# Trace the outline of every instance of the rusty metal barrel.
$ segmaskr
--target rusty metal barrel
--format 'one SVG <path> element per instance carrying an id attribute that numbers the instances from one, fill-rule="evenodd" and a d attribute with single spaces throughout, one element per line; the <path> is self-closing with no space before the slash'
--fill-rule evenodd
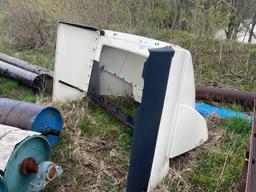
<path id="1" fill-rule="evenodd" d="M 47 136 L 51 144 L 56 143 L 60 135 L 61 129 L 62 131 L 63 122 L 61 114 L 57 108 L 51 107 L 47 107 L 36 104 L 33 104 L 15 100 L 4 98 L 0 98 L 0 124 L 17 127 L 26 130 L 30 130 L 41 133 Z"/>

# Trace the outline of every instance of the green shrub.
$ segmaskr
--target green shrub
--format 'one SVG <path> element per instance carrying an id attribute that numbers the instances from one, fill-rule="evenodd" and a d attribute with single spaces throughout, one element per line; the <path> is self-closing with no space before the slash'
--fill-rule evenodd
<path id="1" fill-rule="evenodd" d="M 163 29 L 176 29 L 193 33 L 193 37 L 213 37 L 216 31 L 226 26 L 229 16 L 226 12 L 222 10 L 222 4 L 218 3 L 205 11 L 205 2 L 201 0 L 194 3 L 183 4 L 178 1 L 168 0 L 141 1 L 135 0 L 99 0 L 95 1 L 89 0 L 34 0 L 24 0 L 20 1 L 14 0 L 3 0 L 0 5 L 0 36 L 2 40 L 12 41 L 20 44 L 28 49 L 41 47 L 45 47 L 54 42 L 56 31 L 56 25 L 58 21 L 63 20 L 70 22 L 94 26 L 102 28 L 108 28 L 122 31 L 135 33 L 152 37 L 159 35 Z M 187 45 L 190 43 L 190 39 L 185 39 L 184 44 Z"/>

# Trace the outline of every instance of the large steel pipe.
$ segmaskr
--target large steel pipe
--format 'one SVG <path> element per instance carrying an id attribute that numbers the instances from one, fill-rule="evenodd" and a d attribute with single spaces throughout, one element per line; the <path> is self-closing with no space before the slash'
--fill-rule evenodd
<path id="1" fill-rule="evenodd" d="M 46 74 L 51 77 L 53 78 L 53 72 L 49 70 L 39 66 L 31 64 L 27 62 L 10 56 L 0 53 L 0 61 L 2 61 L 6 63 L 8 63 L 15 66 L 30 72 L 38 74 Z"/>
<path id="2" fill-rule="evenodd" d="M 51 92 L 53 83 L 53 72 L 49 70 L 26 62 L 6 55 L 0 53 L 0 75 L 2 75 L 13 79 L 27 86 L 32 88 L 34 92 L 42 93 L 46 91 Z"/>
<path id="3" fill-rule="evenodd" d="M 254 103 L 254 100 L 256 100 L 256 92 L 245 92 L 237 91 L 226 89 L 217 88 L 204 86 L 198 86 L 196 89 L 196 99 L 201 100 L 210 100 L 220 102 L 226 102 L 237 103 L 245 105 L 251 107 L 253 107 Z"/>
<path id="4" fill-rule="evenodd" d="M 62 129 L 63 121 L 60 112 L 55 108 L 51 107 L 47 107 L 35 104 L 28 103 L 9 99 L 4 98 L 0 98 L 0 124 L 17 127 L 22 129 L 36 131 L 34 132 L 39 132 L 47 136 L 51 144 L 55 144 L 59 136 Z"/>
<path id="5" fill-rule="evenodd" d="M 4 62 L 0 61 L 0 75 L 2 75 L 13 79 L 27 86 L 32 88 L 34 92 L 43 92 L 48 89 L 50 88 L 48 87 L 47 86 L 47 81 L 51 81 L 46 74 L 36 74 L 31 72 L 9 64 Z"/>

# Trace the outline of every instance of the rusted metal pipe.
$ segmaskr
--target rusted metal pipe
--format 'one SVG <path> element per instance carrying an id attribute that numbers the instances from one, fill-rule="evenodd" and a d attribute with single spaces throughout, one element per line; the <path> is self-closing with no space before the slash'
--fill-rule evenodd
<path id="1" fill-rule="evenodd" d="M 34 92 L 42 93 L 45 92 L 46 89 L 50 89 L 46 86 L 48 86 L 48 81 L 51 81 L 47 75 L 45 74 L 36 74 L 17 67 L 4 62 L 0 61 L 0 75 L 2 75 L 13 79 L 29 87 L 31 87 Z"/>
<path id="2" fill-rule="evenodd" d="M 35 65 L 32 64 L 22 60 L 9 56 L 5 54 L 0 53 L 0 60 L 6 63 L 8 63 L 17 67 L 33 73 L 40 74 L 46 74 L 51 77 L 53 78 L 53 73 L 52 71 L 42 67 Z"/>
<path id="3" fill-rule="evenodd" d="M 256 101 L 256 92 L 245 92 L 237 91 L 226 89 L 217 88 L 204 86 L 197 86 L 196 89 L 196 99 L 199 100 L 210 100 L 220 102 L 224 102 L 237 103 L 253 108 L 254 102 L 255 99 Z"/>

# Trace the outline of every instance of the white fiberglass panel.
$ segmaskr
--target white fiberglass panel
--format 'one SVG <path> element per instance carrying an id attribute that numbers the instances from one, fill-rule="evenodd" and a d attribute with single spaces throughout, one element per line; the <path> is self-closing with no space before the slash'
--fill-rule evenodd
<path id="1" fill-rule="evenodd" d="M 188 151 L 198 146 L 208 139 L 207 130 L 207 126 L 203 117 L 194 109 L 195 97 L 195 93 L 193 70 L 192 62 L 190 53 L 184 49 L 175 49 L 175 53 L 172 62 L 166 92 L 164 105 L 162 113 L 157 142 L 156 144 L 154 158 L 151 171 L 151 175 L 148 187 L 148 191 L 153 190 L 162 180 L 168 173 L 169 169 L 169 158 L 172 158 Z"/>
<path id="2" fill-rule="evenodd" d="M 98 32 L 94 30 L 80 27 L 75 27 L 71 25 L 63 23 L 60 23 L 58 27 L 57 42 L 56 49 L 55 64 L 54 85 L 53 96 L 54 100 L 74 100 L 82 97 L 82 91 L 87 91 L 89 84 L 93 62 L 97 41 L 98 36 Z"/>
<path id="3" fill-rule="evenodd" d="M 142 76 L 144 65 L 147 58 L 121 49 L 117 49 L 112 47 L 107 46 L 103 46 L 101 53 L 100 62 L 101 71 L 100 78 L 100 93 L 103 95 L 108 95 L 123 96 L 132 95 L 127 93 L 127 85 L 129 85 L 133 96 L 135 100 L 140 101 L 142 89 L 144 84 Z M 121 83 L 118 84 L 113 82 L 112 78 L 113 79 Z M 125 90 L 122 94 L 121 90 Z M 105 74 L 107 71 L 108 75 Z M 114 76 L 111 78 L 110 76 Z M 135 99 L 138 98 L 139 100 Z"/>

